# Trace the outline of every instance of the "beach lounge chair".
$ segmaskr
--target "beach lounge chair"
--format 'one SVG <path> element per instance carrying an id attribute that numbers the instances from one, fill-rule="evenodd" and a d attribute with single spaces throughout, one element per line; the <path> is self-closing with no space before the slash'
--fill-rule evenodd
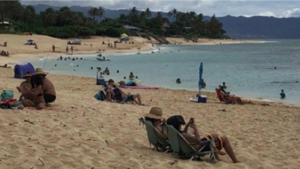
<path id="1" fill-rule="evenodd" d="M 167 139 L 165 139 L 162 135 L 153 125 L 151 121 L 146 121 L 142 118 L 139 119 L 141 125 L 141 123 L 144 124 L 146 127 L 146 132 L 147 130 L 148 139 L 151 146 L 151 143 L 154 147 L 153 150 L 155 149 L 160 152 L 164 151 L 165 152 L 169 152 L 171 151 L 171 147 L 170 144 Z"/>
<path id="2" fill-rule="evenodd" d="M 235 104 L 236 100 L 235 101 L 235 97 L 231 97 L 231 99 L 225 99 L 223 94 L 221 93 L 220 89 L 216 89 L 218 88 L 214 89 L 216 90 L 217 96 L 221 103 L 229 104 L 230 103 Z"/>
<path id="3" fill-rule="evenodd" d="M 221 102 L 225 102 L 224 98 L 223 98 L 221 93 L 219 89 L 216 88 L 215 91 L 216 89 L 217 96 L 220 101 Z"/>
<path id="4" fill-rule="evenodd" d="M 192 160 L 195 158 L 198 158 L 196 159 L 201 160 L 201 157 L 210 154 L 210 161 L 214 163 L 217 161 L 215 157 L 215 152 L 218 150 L 215 150 L 215 145 L 214 140 L 200 142 L 196 144 L 192 144 L 187 141 L 182 135 L 182 134 L 177 131 L 173 126 L 169 125 L 165 125 L 164 127 L 167 132 L 169 141 L 173 151 L 175 154 L 175 156 L 173 157 L 179 156 L 184 159 L 189 158 Z M 202 146 L 200 150 L 196 150 L 193 146 L 195 145 L 200 145 Z M 204 151 L 204 147 L 205 149 L 208 145 L 210 150 L 211 151 Z"/>

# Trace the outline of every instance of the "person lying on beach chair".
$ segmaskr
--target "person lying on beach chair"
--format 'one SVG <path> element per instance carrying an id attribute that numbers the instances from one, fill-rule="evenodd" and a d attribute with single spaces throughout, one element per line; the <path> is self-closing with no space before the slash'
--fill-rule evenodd
<path id="1" fill-rule="evenodd" d="M 227 104 L 231 104 L 229 103 L 233 104 L 237 103 L 241 105 L 245 104 L 244 103 L 240 97 L 230 95 L 230 92 L 226 92 L 223 86 L 219 85 L 219 89 L 216 89 L 217 95 L 218 96 L 220 101 L 223 102 L 223 101 Z"/>
<path id="2" fill-rule="evenodd" d="M 140 94 L 136 94 L 132 95 L 129 93 L 127 94 L 125 93 L 120 89 L 114 85 L 114 81 L 111 79 L 110 79 L 107 86 L 105 86 L 106 100 L 110 102 L 113 100 L 114 100 L 120 103 L 125 103 L 129 101 L 137 103 L 139 105 L 143 105 L 142 103 Z"/>
<path id="3" fill-rule="evenodd" d="M 182 125 L 185 125 L 185 122 L 182 116 L 178 115 L 171 117 L 167 119 L 167 125 L 172 125 L 176 130 L 182 134 L 184 138 L 192 144 L 194 144 L 194 148 L 199 151 L 202 147 L 202 145 L 197 145 L 197 143 L 205 141 L 214 140 L 215 142 L 216 149 L 219 150 L 215 155 L 216 159 L 220 161 L 221 161 L 220 157 L 217 155 L 225 155 L 226 153 L 222 152 L 222 148 L 224 148 L 227 153 L 229 155 L 233 162 L 233 163 L 237 163 L 239 162 L 237 158 L 236 157 L 228 138 L 225 136 L 220 137 L 216 134 L 211 134 L 201 138 L 197 127 L 193 118 L 191 118 L 189 122 L 186 125 L 183 131 L 181 129 Z M 191 127 L 194 131 L 194 136 L 188 132 L 189 127 L 190 129 Z"/>

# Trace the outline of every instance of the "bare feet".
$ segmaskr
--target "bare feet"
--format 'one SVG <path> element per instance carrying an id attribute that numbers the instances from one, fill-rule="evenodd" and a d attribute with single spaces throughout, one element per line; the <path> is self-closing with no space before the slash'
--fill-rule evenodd
<path id="1" fill-rule="evenodd" d="M 44 104 L 47 106 L 45 107 L 50 107 L 52 106 L 48 103 Z"/>
<path id="2" fill-rule="evenodd" d="M 222 151 L 218 151 L 218 154 L 223 156 L 227 154 L 226 153 Z"/>

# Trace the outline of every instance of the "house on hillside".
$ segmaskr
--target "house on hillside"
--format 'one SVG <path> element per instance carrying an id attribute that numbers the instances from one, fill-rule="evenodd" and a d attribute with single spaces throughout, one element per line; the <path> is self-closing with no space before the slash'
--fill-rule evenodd
<path id="1" fill-rule="evenodd" d="M 12 24 L 6 21 L 2 21 L 4 22 L 0 22 L 0 29 L 3 29 L 8 30 Z"/>
<path id="2" fill-rule="evenodd" d="M 137 34 L 142 30 L 140 28 L 132 26 L 126 25 L 122 26 L 131 34 Z"/>
<path id="3" fill-rule="evenodd" d="M 162 26 L 163 30 L 167 32 L 169 31 L 170 27 L 168 23 L 164 22 Z"/>

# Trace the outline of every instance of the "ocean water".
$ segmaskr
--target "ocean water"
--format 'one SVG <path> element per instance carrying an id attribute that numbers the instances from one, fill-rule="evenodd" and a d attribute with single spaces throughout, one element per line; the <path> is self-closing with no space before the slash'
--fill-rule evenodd
<path id="1" fill-rule="evenodd" d="M 300 104 L 300 83 L 295 82 L 300 80 L 300 40 L 276 40 L 263 43 L 237 43 L 233 44 L 199 45 L 175 46 L 170 45 L 159 46 L 160 50 L 154 53 L 148 52 L 140 54 L 130 53 L 122 55 L 117 54 L 104 57 L 111 58 L 112 61 L 101 62 L 96 60 L 98 54 L 80 55 L 74 55 L 70 57 L 83 57 L 88 60 L 62 61 L 57 61 L 58 56 L 53 58 L 47 57 L 36 59 L 30 59 L 23 62 L 30 62 L 36 67 L 41 67 L 50 73 L 83 76 L 96 77 L 96 67 L 101 67 L 103 71 L 107 66 L 111 74 L 105 77 L 108 81 L 109 77 L 117 81 L 123 80 L 124 75 L 127 79 L 130 72 L 137 76 L 143 85 L 158 86 L 174 89 L 198 90 L 198 79 L 200 61 L 204 63 L 203 76 L 207 86 L 203 91 L 210 91 L 214 92 L 216 87 L 226 81 L 227 90 L 236 95 L 257 99 L 274 101 L 295 104 Z M 281 88 L 285 90 L 287 98 L 283 100 L 280 99 Z M 181 78 L 181 84 L 175 84 L 177 78 Z M 118 69 L 121 73 L 115 73 Z"/>

